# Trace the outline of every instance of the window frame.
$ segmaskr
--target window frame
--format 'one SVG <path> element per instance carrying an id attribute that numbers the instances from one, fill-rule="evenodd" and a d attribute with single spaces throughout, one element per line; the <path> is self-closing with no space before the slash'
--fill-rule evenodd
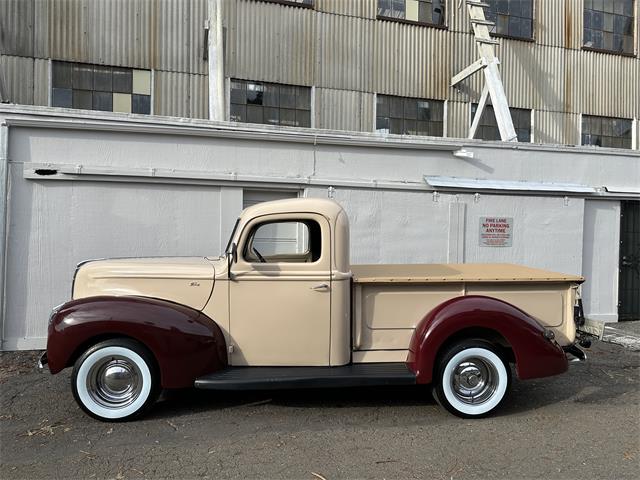
<path id="1" fill-rule="evenodd" d="M 113 65 L 82 62 L 58 59 L 49 59 L 47 63 L 48 79 L 47 106 L 55 108 L 67 108 L 94 112 L 115 113 L 123 113 L 137 115 L 154 115 L 155 83 L 155 69 L 129 67 L 125 67 Z M 74 88 L 73 83 L 74 66 L 87 66 L 92 68 L 91 89 L 86 89 Z M 131 75 L 131 87 L 129 92 L 122 92 L 114 87 L 114 83 L 113 74 L 115 69 L 128 70 Z M 54 86 L 54 80 L 56 64 L 67 64 L 70 70 L 71 80 L 71 87 L 59 87 Z M 96 69 L 109 69 L 111 88 L 110 90 L 103 90 L 95 89 L 96 81 Z M 150 93 L 143 93 L 137 92 L 133 80 L 136 72 L 143 72 L 148 73 L 149 83 L 148 88 Z M 69 90 L 71 95 L 71 106 L 54 106 L 54 89 L 61 90 Z M 91 99 L 91 108 L 89 109 L 73 106 L 74 92 L 89 92 Z M 129 95 L 129 107 L 130 111 L 124 112 L 118 110 L 114 110 L 115 99 L 114 94 Z M 94 108 L 95 98 L 101 94 L 110 94 L 111 110 Z M 134 100 L 140 101 L 141 100 L 148 101 L 149 105 L 149 112 L 134 112 Z M 147 97 L 146 100 L 139 97 Z"/>
<path id="2" fill-rule="evenodd" d="M 373 132 L 380 135 L 397 135 L 421 137 L 445 138 L 446 130 L 446 111 L 447 105 L 446 100 L 427 98 L 410 97 L 404 96 L 375 93 L 374 99 Z M 392 118 L 401 119 L 404 127 L 404 121 L 415 121 L 417 126 L 417 121 L 426 122 L 430 128 L 434 124 L 442 124 L 442 130 L 440 135 L 401 133 L 395 133 L 390 131 L 391 129 L 389 124 L 389 132 L 385 132 L 377 129 L 378 118 L 388 118 L 390 123 Z M 404 106 L 406 100 L 415 101 L 417 106 L 417 102 L 437 102 L 441 104 L 442 112 L 442 116 L 440 120 L 418 120 L 418 114 L 415 119 L 407 118 L 404 114 Z M 391 105 L 389 105 L 389 114 L 385 116 L 379 115 L 378 102 L 379 97 L 388 97 L 391 99 L 397 99 L 402 101 L 403 107 L 403 117 L 393 117 L 390 115 L 391 111 Z"/>
<path id="3" fill-rule="evenodd" d="M 385 16 L 378 13 L 379 9 L 379 0 L 376 0 L 376 20 L 395 22 L 410 25 L 435 28 L 444 30 L 448 30 L 449 28 L 447 20 L 447 16 L 449 7 L 447 0 L 442 0 L 445 7 L 445 11 L 443 16 L 444 20 L 444 24 L 440 24 L 418 21 L 416 21 L 399 18 Z M 405 4 L 405 12 L 406 10 L 406 2 Z"/>
<path id="4" fill-rule="evenodd" d="M 230 78 L 228 85 L 228 100 L 227 104 L 228 110 L 228 121 L 238 123 L 262 125 L 291 128 L 315 128 L 315 103 L 314 99 L 315 95 L 315 88 L 311 86 L 289 84 L 272 82 L 260 80 L 252 80 L 240 78 Z M 290 125 L 281 123 L 281 110 L 293 111 L 294 119 L 297 118 L 297 112 L 309 112 L 309 117 L 308 125 Z M 246 94 L 248 84 L 253 84 L 262 88 L 263 96 L 262 104 L 251 104 Z M 264 105 L 264 86 L 278 86 L 278 106 Z M 294 89 L 294 105 L 291 107 L 282 107 L 280 104 L 280 87 L 288 87 Z M 244 83 L 245 103 L 238 103 L 233 101 L 233 82 L 239 82 Z M 253 105 L 262 109 L 262 117 L 263 121 L 257 123 L 248 120 L 247 105 Z M 308 89 L 309 103 L 308 108 L 299 108 L 297 103 L 298 93 L 298 89 Z M 271 123 L 264 121 L 264 109 L 276 109 L 278 112 L 278 123 Z M 240 107 L 245 106 L 245 120 L 241 121 L 232 119 L 232 108 L 235 104 Z"/>
<path id="5" fill-rule="evenodd" d="M 580 119 L 580 146 L 589 147 L 605 148 L 621 150 L 634 150 L 633 140 L 634 142 L 634 119 L 632 118 L 615 117 L 611 116 L 599 115 L 586 114 L 582 113 Z M 588 144 L 583 143 L 583 138 L 585 135 L 584 125 L 585 121 L 585 117 L 611 120 L 621 120 L 630 122 L 629 135 L 629 147 L 617 147 Z M 588 135 L 595 135 L 601 137 L 621 139 L 626 141 L 626 137 L 620 136 L 615 136 L 589 133 Z"/>
<path id="6" fill-rule="evenodd" d="M 630 17 L 632 21 L 632 51 L 630 52 L 619 51 L 602 48 L 587 46 L 585 44 L 585 35 L 584 16 L 587 9 L 583 1 L 582 14 L 582 27 L 581 50 L 586 51 L 634 58 L 639 55 L 637 44 L 638 46 L 638 38 L 637 40 L 639 22 L 638 18 L 639 8 L 638 4 L 640 0 L 632 0 L 632 16 Z M 602 32 L 606 30 L 598 29 L 591 29 L 589 30 L 594 30 Z M 593 8 L 588 10 L 593 11 Z"/>
<path id="7" fill-rule="evenodd" d="M 536 0 L 531 0 L 531 37 L 522 37 L 505 34 L 494 32 L 489 32 L 491 37 L 503 38 L 506 39 L 519 41 L 535 43 L 536 41 L 535 29 L 536 23 L 535 24 L 536 12 Z M 497 22 L 494 27 L 497 28 Z M 517 17 L 520 18 L 525 18 L 523 17 Z M 496 16 L 498 15 L 496 12 Z M 485 16 L 486 18 L 486 11 Z"/>
<path id="8" fill-rule="evenodd" d="M 279 272 L 283 271 L 303 273 L 310 270 L 315 271 L 326 270 L 331 272 L 330 233 L 330 227 L 326 218 L 318 214 L 310 213 L 296 213 L 292 212 L 262 215 L 253 218 L 243 225 L 239 234 L 237 243 L 238 259 L 237 263 L 241 269 L 246 268 L 253 270 Z M 303 223 L 314 222 L 318 225 L 320 248 L 320 254 L 316 262 L 252 262 L 246 258 L 244 253 L 248 246 L 257 228 L 266 223 L 297 222 Z"/>
<path id="9" fill-rule="evenodd" d="M 512 119 L 513 119 L 513 114 L 512 110 L 515 110 L 528 112 L 529 124 L 529 141 L 522 141 L 518 139 L 518 143 L 534 143 L 534 108 L 522 108 L 509 106 L 509 108 Z M 495 113 L 491 104 L 487 103 L 484 108 L 478 125 L 478 129 L 484 126 L 494 127 L 491 125 L 484 125 L 481 123 L 484 116 L 488 111 L 488 109 L 491 109 L 493 117 L 496 121 L 496 129 L 497 127 L 497 119 L 495 119 Z M 469 127 L 472 125 L 474 117 L 474 105 L 477 112 L 477 102 L 469 102 Z M 478 137 L 477 134 L 478 130 L 476 130 L 476 135 L 474 139 L 486 141 L 502 141 L 501 138 L 493 139 L 486 139 Z M 514 129 L 517 135 L 517 130 L 521 130 L 521 128 L 517 128 L 514 123 Z"/>

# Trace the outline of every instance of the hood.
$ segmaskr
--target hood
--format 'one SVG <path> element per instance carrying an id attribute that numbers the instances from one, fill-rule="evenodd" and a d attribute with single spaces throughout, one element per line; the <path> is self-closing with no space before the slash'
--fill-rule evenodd
<path id="1" fill-rule="evenodd" d="M 97 295 L 140 296 L 159 298 L 186 305 L 198 310 L 202 310 L 210 297 L 214 285 L 215 269 L 213 263 L 202 257 L 155 257 L 151 258 L 132 258 L 89 261 L 79 265 L 74 279 L 73 294 L 74 299 Z"/>

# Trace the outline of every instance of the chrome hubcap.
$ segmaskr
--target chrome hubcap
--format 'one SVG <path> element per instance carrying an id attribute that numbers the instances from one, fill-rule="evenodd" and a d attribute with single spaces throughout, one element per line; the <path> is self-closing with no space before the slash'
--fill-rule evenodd
<path id="1" fill-rule="evenodd" d="M 459 400 L 465 403 L 477 405 L 485 402 L 492 397 L 498 385 L 498 373 L 493 363 L 481 358 L 475 357 L 466 359 L 458 364 L 453 371 L 451 379 L 451 386 L 454 393 Z"/>
<path id="2" fill-rule="evenodd" d="M 142 375 L 137 365 L 125 357 L 121 356 L 110 356 L 93 365 L 87 377 L 87 390 L 94 401 L 104 407 L 117 409 L 125 407 L 134 402 L 138 397 L 142 389 Z"/>

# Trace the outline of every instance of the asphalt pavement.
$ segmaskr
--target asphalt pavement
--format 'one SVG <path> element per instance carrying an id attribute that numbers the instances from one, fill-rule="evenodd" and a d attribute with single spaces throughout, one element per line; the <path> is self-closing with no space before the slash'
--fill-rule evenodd
<path id="1" fill-rule="evenodd" d="M 571 364 L 570 371 L 558 377 L 515 383 L 505 406 L 489 419 L 463 420 L 450 415 L 436 405 L 426 387 L 235 393 L 222 393 L 188 390 L 168 394 L 146 417 L 130 423 L 102 423 L 85 416 L 74 402 L 69 386 L 70 369 L 56 376 L 36 373 L 33 367 L 36 357 L 33 353 L 0 353 L 0 475 L 3 479 L 30 478 L 99 479 L 162 478 L 299 478 L 303 479 L 372 478 L 422 478 L 445 479 L 482 478 L 608 479 L 637 478 L 640 466 L 640 353 L 618 345 L 595 342 L 585 363 Z"/>

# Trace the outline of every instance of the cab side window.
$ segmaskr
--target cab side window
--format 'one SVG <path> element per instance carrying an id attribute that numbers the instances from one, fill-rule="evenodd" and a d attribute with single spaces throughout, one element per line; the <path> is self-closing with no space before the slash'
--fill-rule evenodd
<path id="1" fill-rule="evenodd" d="M 302 221 L 280 221 L 263 223 L 254 227 L 244 248 L 243 256 L 249 263 L 312 263 L 318 261 L 321 255 L 321 229 L 319 224 L 311 219 Z"/>

